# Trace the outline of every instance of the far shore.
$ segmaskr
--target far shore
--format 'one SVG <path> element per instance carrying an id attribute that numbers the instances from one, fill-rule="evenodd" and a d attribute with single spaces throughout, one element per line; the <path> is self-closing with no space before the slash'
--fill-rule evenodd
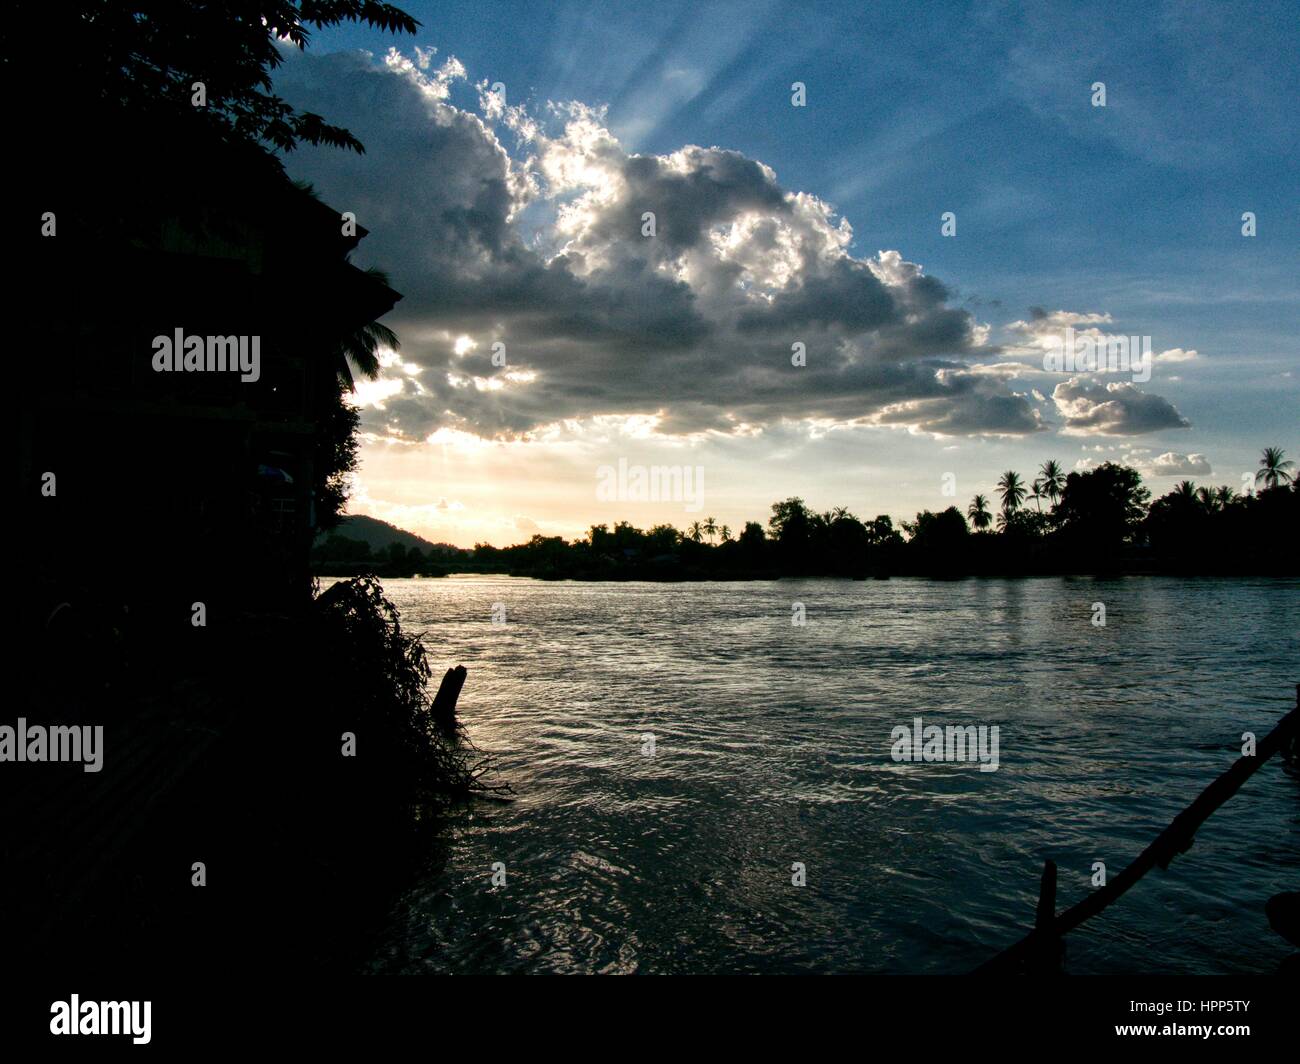
<path id="1" fill-rule="evenodd" d="M 940 573 L 934 572 L 904 572 L 885 574 L 851 574 L 751 572 L 710 573 L 694 571 L 664 572 L 630 570 L 625 572 L 590 574 L 498 569 L 455 568 L 432 571 L 395 571 L 386 566 L 369 567 L 330 567 L 313 571 L 319 579 L 348 579 L 363 575 L 373 575 L 381 579 L 437 579 L 464 576 L 506 576 L 555 582 L 610 583 L 696 583 L 777 582 L 783 580 L 885 581 L 892 579 L 917 579 L 947 581 L 1066 578 L 1083 579 L 1110 579 L 1140 577 L 1159 577 L 1225 579 L 1265 578 L 1300 579 L 1300 566 L 1286 573 L 1248 570 L 1193 571 L 1149 566 L 1124 566 L 1105 569 L 1020 570 Z"/>

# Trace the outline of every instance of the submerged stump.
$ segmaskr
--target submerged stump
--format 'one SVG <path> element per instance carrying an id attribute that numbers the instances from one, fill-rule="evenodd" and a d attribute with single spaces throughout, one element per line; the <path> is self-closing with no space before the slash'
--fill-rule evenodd
<path id="1" fill-rule="evenodd" d="M 462 664 L 448 669 L 442 680 L 438 691 L 430 707 L 430 714 L 436 727 L 446 736 L 455 736 L 457 729 L 456 710 L 457 702 L 467 676 L 467 670 Z"/>

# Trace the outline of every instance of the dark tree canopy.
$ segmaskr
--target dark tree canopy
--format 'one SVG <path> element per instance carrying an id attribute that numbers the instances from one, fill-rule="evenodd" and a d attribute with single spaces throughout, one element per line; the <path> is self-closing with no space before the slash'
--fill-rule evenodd
<path id="1" fill-rule="evenodd" d="M 77 0 L 64 4 L 24 4 L 43 39 L 57 42 L 61 60 L 45 77 L 57 80 L 67 108 L 84 109 L 88 103 L 128 110 L 134 116 L 187 117 L 206 122 L 220 135 L 290 152 L 299 142 L 337 146 L 361 152 L 365 149 L 351 133 L 310 112 L 299 112 L 272 92 L 271 72 L 282 63 L 281 46 L 305 49 L 312 29 L 356 21 L 392 33 L 414 33 L 420 23 L 395 6 L 370 0 Z M 203 84 L 206 101 L 202 108 L 193 104 L 196 82 Z"/>
<path id="2" fill-rule="evenodd" d="M 1071 540 L 1088 540 L 1099 548 L 1116 547 L 1130 541 L 1138 534 L 1151 493 L 1142 485 L 1139 473 L 1130 467 L 1107 462 L 1095 469 L 1069 473 L 1057 510 L 1057 518 Z"/>

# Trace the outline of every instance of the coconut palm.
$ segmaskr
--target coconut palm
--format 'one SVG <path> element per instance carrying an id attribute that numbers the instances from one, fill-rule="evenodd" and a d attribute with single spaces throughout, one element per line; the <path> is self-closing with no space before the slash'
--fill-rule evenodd
<path id="1" fill-rule="evenodd" d="M 703 527 L 699 521 L 695 521 L 689 527 L 687 533 L 688 538 L 696 543 L 700 543 L 703 537 Z"/>
<path id="2" fill-rule="evenodd" d="M 1040 493 L 1047 498 L 1054 508 L 1064 489 L 1066 477 L 1061 465 L 1053 459 L 1044 463 L 1039 472 Z"/>
<path id="3" fill-rule="evenodd" d="M 1238 499 L 1236 493 L 1230 486 L 1221 486 L 1215 492 L 1217 505 L 1219 509 L 1225 509 Z"/>
<path id="4" fill-rule="evenodd" d="M 719 528 L 719 534 L 722 542 L 730 542 L 731 532 L 730 527 L 724 525 Z"/>
<path id="5" fill-rule="evenodd" d="M 342 384 L 350 390 L 356 390 L 351 367 L 355 366 L 360 375 L 370 380 L 378 379 L 381 367 L 378 358 L 378 348 L 382 346 L 396 351 L 401 347 L 396 334 L 388 327 L 376 321 L 362 326 L 339 341 L 336 353 L 336 372 Z M 384 285 L 388 285 L 388 277 L 382 270 L 372 267 L 365 270 L 366 275 Z"/>
<path id="6" fill-rule="evenodd" d="M 1213 488 L 1202 486 L 1196 490 L 1196 500 L 1209 512 L 1213 512 L 1218 509 L 1217 500 L 1217 494 Z"/>
<path id="7" fill-rule="evenodd" d="M 1019 474 L 1014 471 L 1007 471 L 1002 475 L 997 485 L 1002 498 L 1002 510 L 1004 514 L 1012 514 L 1019 508 L 1026 496 L 1026 490 Z"/>
<path id="8" fill-rule="evenodd" d="M 988 506 L 988 499 L 983 494 L 976 494 L 968 508 L 967 515 L 978 532 L 988 528 L 992 522 L 993 518 Z"/>
<path id="9" fill-rule="evenodd" d="M 1041 514 L 1041 499 L 1046 497 L 1043 482 L 1039 479 L 1035 479 L 1032 483 L 1031 488 L 1027 497 L 1035 502 L 1037 512 Z"/>
<path id="10" fill-rule="evenodd" d="M 1294 467 L 1294 462 L 1285 459 L 1285 453 L 1281 448 L 1269 447 L 1263 450 L 1260 462 L 1261 468 L 1255 473 L 1255 484 L 1263 482 L 1266 488 L 1272 489 L 1282 484 L 1291 484 L 1294 478 L 1291 471 Z"/>
<path id="11" fill-rule="evenodd" d="M 1175 488 L 1172 494 L 1180 499 L 1193 500 L 1197 497 L 1197 490 L 1193 482 L 1188 480 L 1184 480 Z"/>
<path id="12" fill-rule="evenodd" d="M 711 516 L 707 518 L 702 527 L 703 531 L 711 543 L 718 530 L 716 519 Z"/>

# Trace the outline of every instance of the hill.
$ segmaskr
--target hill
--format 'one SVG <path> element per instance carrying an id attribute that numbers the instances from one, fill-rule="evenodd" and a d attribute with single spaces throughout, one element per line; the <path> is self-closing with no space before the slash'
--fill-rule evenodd
<path id="1" fill-rule="evenodd" d="M 379 554 L 387 551 L 392 544 L 399 544 L 408 551 L 414 547 L 426 555 L 432 549 L 438 554 L 459 549 L 447 544 L 435 544 L 415 534 L 399 528 L 385 521 L 364 515 L 350 515 L 343 518 L 335 529 L 317 536 L 315 546 L 320 547 L 332 536 L 338 536 L 353 541 L 367 543 L 372 554 Z"/>

